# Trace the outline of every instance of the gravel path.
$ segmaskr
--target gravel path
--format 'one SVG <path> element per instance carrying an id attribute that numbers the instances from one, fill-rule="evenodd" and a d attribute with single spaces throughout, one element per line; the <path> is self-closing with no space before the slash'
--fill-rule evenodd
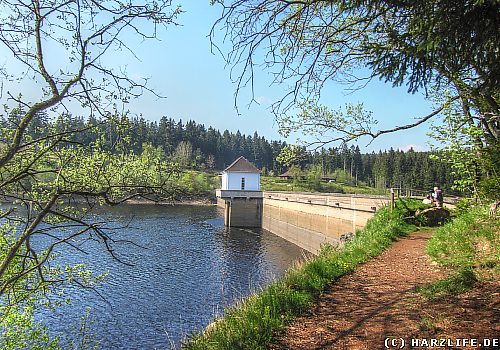
<path id="1" fill-rule="evenodd" d="M 432 301 L 428 301 L 415 292 L 415 288 L 445 276 L 445 272 L 440 270 L 430 262 L 425 252 L 425 246 L 432 233 L 421 231 L 400 239 L 378 257 L 359 267 L 351 274 L 343 277 L 331 286 L 329 290 L 320 297 L 319 302 L 308 314 L 298 319 L 279 336 L 278 341 L 269 348 L 275 350 L 292 349 L 383 349 L 394 340 L 398 347 L 402 345 L 401 338 L 405 341 L 405 348 L 427 348 L 418 346 L 410 347 L 411 339 L 447 338 L 454 341 L 458 338 L 500 338 L 500 284 L 496 282 L 479 284 L 465 295 Z"/>

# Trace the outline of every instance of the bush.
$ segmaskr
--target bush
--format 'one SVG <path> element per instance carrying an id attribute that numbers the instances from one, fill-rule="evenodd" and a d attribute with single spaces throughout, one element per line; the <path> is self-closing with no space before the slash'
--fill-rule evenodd
<path id="1" fill-rule="evenodd" d="M 182 172 L 178 177 L 170 179 L 171 185 L 177 192 L 181 193 L 185 197 L 213 196 L 217 187 L 219 187 L 218 181 L 217 177 L 212 176 L 207 173 L 188 170 Z"/>

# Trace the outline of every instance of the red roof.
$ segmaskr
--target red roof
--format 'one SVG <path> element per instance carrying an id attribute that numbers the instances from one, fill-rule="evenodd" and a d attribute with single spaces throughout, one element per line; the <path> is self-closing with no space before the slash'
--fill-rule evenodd
<path id="1" fill-rule="evenodd" d="M 242 156 L 241 156 L 237 159 L 225 169 L 224 168 L 224 172 L 237 172 L 256 173 L 260 173 L 260 170 L 247 160 L 247 159 Z"/>

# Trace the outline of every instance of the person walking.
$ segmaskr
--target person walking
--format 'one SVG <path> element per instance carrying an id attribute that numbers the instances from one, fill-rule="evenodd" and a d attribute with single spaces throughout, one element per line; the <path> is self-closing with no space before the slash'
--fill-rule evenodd
<path id="1" fill-rule="evenodd" d="M 440 186 L 435 186 L 434 189 L 433 195 L 433 199 L 435 203 L 437 208 L 442 208 L 443 206 L 443 195 L 442 190 L 438 187 Z"/>

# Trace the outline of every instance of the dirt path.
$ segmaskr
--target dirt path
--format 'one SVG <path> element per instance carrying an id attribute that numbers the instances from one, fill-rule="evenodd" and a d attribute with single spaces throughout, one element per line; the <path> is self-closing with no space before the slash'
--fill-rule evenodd
<path id="1" fill-rule="evenodd" d="M 483 284 L 464 295 L 430 302 L 414 292 L 416 287 L 445 276 L 445 273 L 430 263 L 425 253 L 425 245 L 430 236 L 430 232 L 416 232 L 408 237 L 402 238 L 380 256 L 361 266 L 355 272 L 340 279 L 321 297 L 318 304 L 309 313 L 290 325 L 270 349 L 380 349 L 392 344 L 392 340 L 386 343 L 387 338 L 395 339 L 395 344 L 399 347 L 403 338 L 407 349 L 412 338 L 446 338 L 454 340 L 458 338 L 500 338 L 500 283 Z"/>

